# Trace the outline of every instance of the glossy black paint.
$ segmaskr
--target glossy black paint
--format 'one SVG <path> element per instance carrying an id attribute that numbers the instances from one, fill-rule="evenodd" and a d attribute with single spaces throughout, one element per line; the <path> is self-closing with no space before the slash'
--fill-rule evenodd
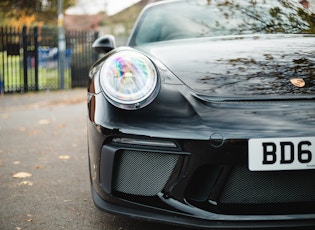
<path id="1" fill-rule="evenodd" d="M 178 41 L 171 43 L 146 46 L 140 48 L 150 55 L 155 56 L 171 70 L 185 84 L 194 91 L 199 94 L 204 94 L 215 97 L 240 97 L 244 96 L 248 99 L 262 96 L 266 99 L 271 96 L 286 96 L 291 97 L 297 95 L 315 95 L 314 61 L 315 45 L 315 36 L 305 35 L 252 35 L 250 36 L 239 36 L 219 38 L 208 38 L 193 40 Z M 306 80 L 308 84 L 302 88 L 298 88 L 292 85 L 289 80 L 298 76 Z"/>
<path id="2" fill-rule="evenodd" d="M 278 36 L 274 38 L 270 35 L 265 39 L 264 37 L 226 38 L 223 42 L 217 38 L 213 39 L 195 39 L 155 44 L 138 48 L 157 63 L 162 83 L 160 93 L 154 102 L 145 108 L 134 111 L 126 111 L 118 109 L 108 104 L 101 92 L 97 77 L 93 80 L 97 90 L 94 93 L 95 104 L 102 106 L 93 111 L 94 116 L 89 118 L 101 126 L 113 129 L 118 129 L 124 133 L 170 138 L 178 137 L 188 139 L 209 139 L 213 133 L 220 133 L 226 139 L 232 138 L 277 137 L 286 136 L 288 132 L 294 133 L 293 137 L 302 135 L 313 136 L 314 114 L 312 107 L 314 101 L 315 63 L 312 55 L 315 51 L 315 37 L 291 36 Z M 306 86 L 302 88 L 297 88 L 290 83 L 290 79 L 296 75 L 306 80 Z M 258 56 L 255 60 L 244 65 L 245 56 Z M 245 50 L 240 49 L 239 42 L 245 42 Z M 307 63 L 295 64 L 299 57 Z M 301 48 L 295 46 L 290 48 L 290 44 L 301 44 Z M 266 56 L 273 57 L 271 62 L 266 60 Z M 222 47 L 227 47 L 226 42 L 230 44 L 228 51 Z M 167 68 L 161 63 L 169 63 Z M 257 54 L 253 50 L 262 50 Z"/>
<path id="3" fill-rule="evenodd" d="M 133 217 L 188 226 L 221 228 L 272 227 L 315 227 L 315 199 L 308 203 L 292 204 L 295 208 L 289 208 L 282 204 L 258 205 L 254 208 L 249 205 L 242 207 L 236 205 L 229 209 L 220 198 L 227 182 L 235 169 L 245 169 L 246 175 L 261 177 L 269 174 L 247 172 L 248 158 L 248 138 L 313 137 L 315 124 L 315 35 L 259 35 L 255 34 L 207 38 L 193 38 L 144 44 L 132 47 L 122 47 L 112 50 L 91 67 L 88 93 L 88 133 L 90 172 L 93 198 L 96 206 L 104 210 Z M 143 53 L 150 58 L 157 68 L 161 84 L 158 96 L 150 105 L 138 110 L 125 110 L 117 108 L 106 100 L 99 82 L 101 65 L 110 55 L 125 49 Z M 120 154 L 126 150 L 145 152 L 160 152 L 180 156 L 177 163 L 162 191 L 154 197 L 136 196 L 115 191 L 113 184 L 115 180 L 115 162 Z M 114 138 L 130 138 L 135 140 L 158 141 L 167 141 L 174 143 L 174 147 L 162 147 L 116 142 Z M 298 172 L 292 171 L 277 173 L 269 173 L 270 177 L 309 178 L 311 184 L 315 177 L 315 169 Z M 305 80 L 305 86 L 300 88 L 293 85 L 289 80 L 297 77 Z"/>

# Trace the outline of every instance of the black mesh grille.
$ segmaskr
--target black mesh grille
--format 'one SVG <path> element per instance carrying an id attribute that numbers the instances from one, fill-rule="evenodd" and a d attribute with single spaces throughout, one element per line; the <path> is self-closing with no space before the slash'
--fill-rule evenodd
<path id="1" fill-rule="evenodd" d="M 258 212 L 274 213 L 283 212 L 293 213 L 310 212 L 315 212 L 315 170 L 293 171 L 281 171 L 259 172 L 251 172 L 245 167 L 238 166 L 233 169 L 225 185 L 220 198 L 220 207 L 233 213 L 238 212 L 242 210 L 249 213 Z"/>
<path id="2" fill-rule="evenodd" d="M 114 173 L 114 182 L 113 187 L 115 191 L 124 193 L 128 194 L 144 196 L 153 196 L 162 190 L 169 178 L 178 160 L 179 156 L 174 154 L 157 153 L 140 151 L 131 151 L 127 150 L 129 151 L 124 151 L 120 154 L 119 154 L 115 160 Z"/>

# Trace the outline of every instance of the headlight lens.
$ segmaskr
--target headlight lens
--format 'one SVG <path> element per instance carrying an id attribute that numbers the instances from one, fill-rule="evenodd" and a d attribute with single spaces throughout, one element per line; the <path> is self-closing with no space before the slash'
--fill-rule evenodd
<path id="1" fill-rule="evenodd" d="M 114 105 L 120 108 L 129 109 L 136 109 L 144 107 L 151 102 L 157 95 L 159 88 L 159 81 L 156 69 L 152 62 L 143 54 L 133 51 L 119 51 L 108 58 L 103 65 L 100 74 L 100 83 L 108 100 Z"/>

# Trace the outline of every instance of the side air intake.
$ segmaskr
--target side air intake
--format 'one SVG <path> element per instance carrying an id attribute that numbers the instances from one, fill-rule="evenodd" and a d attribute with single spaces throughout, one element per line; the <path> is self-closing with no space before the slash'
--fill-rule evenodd
<path id="1" fill-rule="evenodd" d="M 153 196 L 159 193 L 163 188 L 167 182 L 179 158 L 179 155 L 173 154 L 149 152 L 141 151 L 127 150 L 116 155 L 114 166 L 113 190 L 115 191 L 133 195 L 146 196 Z"/>

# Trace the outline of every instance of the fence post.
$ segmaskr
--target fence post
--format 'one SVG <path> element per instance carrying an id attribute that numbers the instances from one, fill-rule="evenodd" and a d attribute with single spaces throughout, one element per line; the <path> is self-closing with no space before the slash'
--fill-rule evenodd
<path id="1" fill-rule="evenodd" d="M 26 26 L 23 26 L 22 33 L 23 50 L 23 65 L 24 81 L 24 92 L 27 92 L 28 90 L 28 76 L 27 59 L 27 30 Z"/>
<path id="2" fill-rule="evenodd" d="M 2 69 L 0 75 L 0 94 L 4 93 L 4 86 L 5 88 L 4 84 L 5 70 L 4 58 L 5 44 L 4 42 L 5 28 L 4 26 L 0 26 L 0 36 L 1 40 L 0 41 L 0 46 L 1 44 L 0 51 L 2 52 L 1 56 L 2 54 L 2 61 L 1 66 L 2 64 Z"/>
<path id="3" fill-rule="evenodd" d="M 92 50 L 93 62 L 96 62 L 98 60 L 99 56 L 99 54 L 93 51 Z M 99 32 L 98 31 L 94 31 L 94 38 L 93 42 L 98 39 L 99 35 Z"/>
<path id="4" fill-rule="evenodd" d="M 58 0 L 58 63 L 59 75 L 60 85 L 60 89 L 64 89 L 64 83 L 65 61 L 66 44 L 65 39 L 65 34 L 63 24 L 63 0 Z"/>
<path id="5" fill-rule="evenodd" d="M 39 86 L 38 71 L 38 61 L 39 63 L 38 56 L 38 27 L 35 27 L 34 30 L 34 47 L 35 51 L 34 52 L 35 64 L 34 69 L 35 67 L 35 91 L 38 91 L 39 90 Z"/>

